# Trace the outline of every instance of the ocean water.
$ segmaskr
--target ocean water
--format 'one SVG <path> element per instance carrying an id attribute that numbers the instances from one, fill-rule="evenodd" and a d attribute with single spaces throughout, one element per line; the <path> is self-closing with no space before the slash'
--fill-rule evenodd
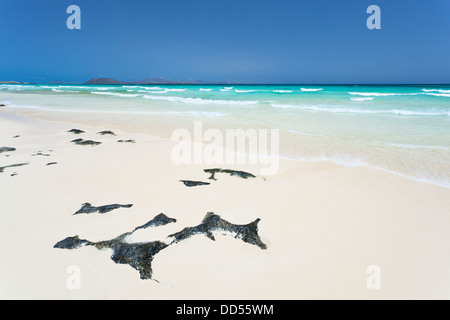
<path id="1" fill-rule="evenodd" d="M 282 158 L 302 160 L 329 160 L 349 166 L 367 166 L 381 169 L 450 188 L 450 86 L 433 85 L 419 86 L 376 86 L 272 85 L 122 85 L 118 86 L 98 85 L 10 85 L 2 84 L 0 88 L 0 103 L 4 103 L 20 112 L 37 115 L 54 113 L 69 121 L 81 118 L 96 118 L 111 123 L 128 125 L 167 138 L 173 130 L 180 128 L 193 129 L 193 121 L 202 121 L 204 129 L 211 128 L 226 129 L 271 128 L 280 130 L 280 154 Z"/>

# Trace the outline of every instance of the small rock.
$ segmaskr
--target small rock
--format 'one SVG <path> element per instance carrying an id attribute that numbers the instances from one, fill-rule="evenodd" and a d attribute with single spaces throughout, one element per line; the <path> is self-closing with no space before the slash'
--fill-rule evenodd
<path id="1" fill-rule="evenodd" d="M 247 172 L 234 170 L 226 169 L 222 169 L 217 168 L 213 169 L 205 169 L 204 172 L 209 173 L 212 175 L 207 179 L 214 180 L 218 180 L 215 178 L 215 174 L 218 173 L 226 173 L 231 175 L 232 176 L 237 176 L 244 179 L 250 178 L 254 178 L 256 177 L 252 174 Z"/>
<path id="2" fill-rule="evenodd" d="M 117 204 L 108 205 L 96 207 L 91 205 L 90 203 L 84 203 L 81 209 L 77 211 L 74 215 L 81 214 L 87 214 L 94 213 L 99 212 L 97 213 L 103 214 L 119 208 L 129 208 L 133 206 L 132 204 L 123 205 Z"/>
<path id="3" fill-rule="evenodd" d="M 208 185 L 211 183 L 199 181 L 184 180 L 180 180 L 180 182 L 184 183 L 185 186 L 190 187 L 198 186 L 203 185 Z"/>
<path id="4" fill-rule="evenodd" d="M 0 147 L 0 153 L 7 152 L 17 151 L 16 150 L 16 148 L 10 147 Z"/>
<path id="5" fill-rule="evenodd" d="M 106 131 L 97 132 L 99 133 L 97 134 L 104 135 L 115 135 L 113 136 L 117 135 L 113 132 L 108 130 Z"/>
<path id="6" fill-rule="evenodd" d="M 0 173 L 3 173 L 4 171 L 4 169 L 12 167 L 18 167 L 27 165 L 30 163 L 18 163 L 20 164 L 15 164 L 2 167 L 0 167 Z"/>
<path id="7" fill-rule="evenodd" d="M 85 131 L 78 129 L 72 129 L 67 132 L 77 134 L 85 133 Z"/>
<path id="8" fill-rule="evenodd" d="M 82 145 L 84 146 L 89 145 L 93 146 L 101 144 L 101 142 L 94 141 L 90 140 L 77 139 L 70 141 L 78 145 Z"/>

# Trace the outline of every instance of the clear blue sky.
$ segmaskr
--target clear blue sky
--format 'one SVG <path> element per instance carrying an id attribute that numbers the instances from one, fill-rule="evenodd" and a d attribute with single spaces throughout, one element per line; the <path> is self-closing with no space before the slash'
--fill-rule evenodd
<path id="1" fill-rule="evenodd" d="M 0 0 L 0 80 L 10 80 L 40 82 L 55 81 L 83 82 L 96 77 L 110 77 L 125 81 L 161 77 L 174 80 L 198 79 L 208 81 L 228 81 L 257 83 L 450 83 L 450 0 L 259 0 L 82 0 Z M 381 8 L 382 30 L 368 30 L 366 8 L 374 3 Z M 67 30 L 67 7 L 73 3 L 81 8 L 81 30 Z"/>

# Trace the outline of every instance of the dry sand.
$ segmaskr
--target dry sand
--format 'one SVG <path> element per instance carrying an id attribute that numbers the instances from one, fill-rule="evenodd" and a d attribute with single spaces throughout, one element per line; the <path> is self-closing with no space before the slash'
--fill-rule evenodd
<path id="1" fill-rule="evenodd" d="M 174 143 L 147 135 L 114 130 L 118 136 L 101 136 L 96 133 L 103 128 L 71 123 L 43 121 L 14 115 L 3 109 L 0 114 L 0 146 L 16 147 L 17 151 L 0 154 L 0 167 L 16 163 L 29 162 L 27 166 L 6 169 L 0 176 L 0 299 L 350 299 L 450 299 L 450 189 L 365 167 L 347 167 L 324 161 L 316 162 L 281 161 L 279 173 L 273 176 L 246 180 L 221 174 L 211 185 L 189 188 L 180 183 L 180 179 L 209 181 L 202 165 L 174 165 L 170 157 Z M 153 280 L 141 280 L 137 271 L 129 266 L 116 264 L 110 259 L 111 251 L 85 247 L 74 250 L 53 249 L 53 245 L 64 238 L 75 235 L 94 241 L 111 239 L 148 221 L 161 212 L 177 219 L 177 223 L 136 232 L 129 241 L 167 240 L 166 236 L 187 227 L 199 224 L 207 212 L 214 212 L 227 221 L 237 224 L 246 224 L 260 217 L 259 234 L 268 248 L 264 250 L 227 235 L 218 234 L 214 242 L 200 234 L 163 250 L 153 259 Z M 107 214 L 73 215 L 86 201 L 94 205 L 133 203 L 133 208 L 115 210 Z M 369 290 L 366 284 L 368 277 L 367 268 L 372 265 L 379 266 L 381 289 Z M 71 265 L 80 269 L 80 289 L 69 289 L 66 283 L 71 276 L 67 271 Z M 92 139 L 103 143 L 98 146 L 79 146 L 69 142 L 75 138 Z M 257 173 L 259 168 L 248 165 L 227 167 Z M 87 132 L 79 136 L 66 132 L 74 127 Z M 117 143 L 118 139 L 135 139 L 135 144 Z M 51 156 L 30 156 L 40 151 Z M 56 161 L 57 165 L 45 166 Z"/>

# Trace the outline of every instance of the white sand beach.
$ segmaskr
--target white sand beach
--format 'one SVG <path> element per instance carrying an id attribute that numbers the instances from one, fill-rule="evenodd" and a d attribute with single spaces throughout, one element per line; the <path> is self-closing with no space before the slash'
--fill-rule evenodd
<path id="1" fill-rule="evenodd" d="M 217 181 L 208 180 L 207 165 L 176 165 L 169 159 L 174 142 L 142 133 L 131 132 L 114 127 L 97 127 L 79 123 L 40 120 L 17 115 L 8 107 L 0 109 L 0 147 L 14 147 L 17 151 L 0 153 L 0 167 L 21 163 L 30 163 L 24 166 L 6 168 L 0 175 L 0 253 L 0 299 L 446 299 L 450 298 L 450 189 L 367 167 L 348 167 L 325 161 L 308 162 L 281 160 L 278 174 L 261 178 L 257 166 L 237 165 L 226 168 L 256 173 L 255 179 L 243 179 L 222 174 L 216 176 Z M 266 250 L 218 232 L 214 241 L 201 234 L 171 245 L 155 255 L 152 265 L 153 279 L 141 280 L 138 271 L 125 264 L 116 264 L 110 259 L 111 250 L 99 250 L 89 246 L 71 250 L 52 248 L 57 242 L 74 235 L 93 241 L 108 240 L 144 224 L 161 212 L 178 222 L 138 231 L 127 240 L 132 242 L 167 241 L 167 236 L 188 227 L 199 225 L 207 212 L 213 212 L 232 224 L 247 224 L 259 218 L 258 235 L 267 246 Z M 133 204 L 132 208 L 122 208 L 103 214 L 72 215 L 86 202 L 96 206 L 112 204 Z M 379 266 L 381 288 L 369 290 L 367 267 Z M 71 289 L 67 286 L 69 266 L 78 266 L 80 273 L 80 288 Z M 97 146 L 79 146 L 69 141 L 77 138 L 90 139 L 103 143 Z M 178 180 L 206 180 L 210 185 L 188 188 Z M 113 130 L 117 136 L 97 135 L 100 130 Z M 74 128 L 85 130 L 81 136 L 66 132 Z M 117 143 L 119 139 L 133 139 L 136 143 Z"/>

